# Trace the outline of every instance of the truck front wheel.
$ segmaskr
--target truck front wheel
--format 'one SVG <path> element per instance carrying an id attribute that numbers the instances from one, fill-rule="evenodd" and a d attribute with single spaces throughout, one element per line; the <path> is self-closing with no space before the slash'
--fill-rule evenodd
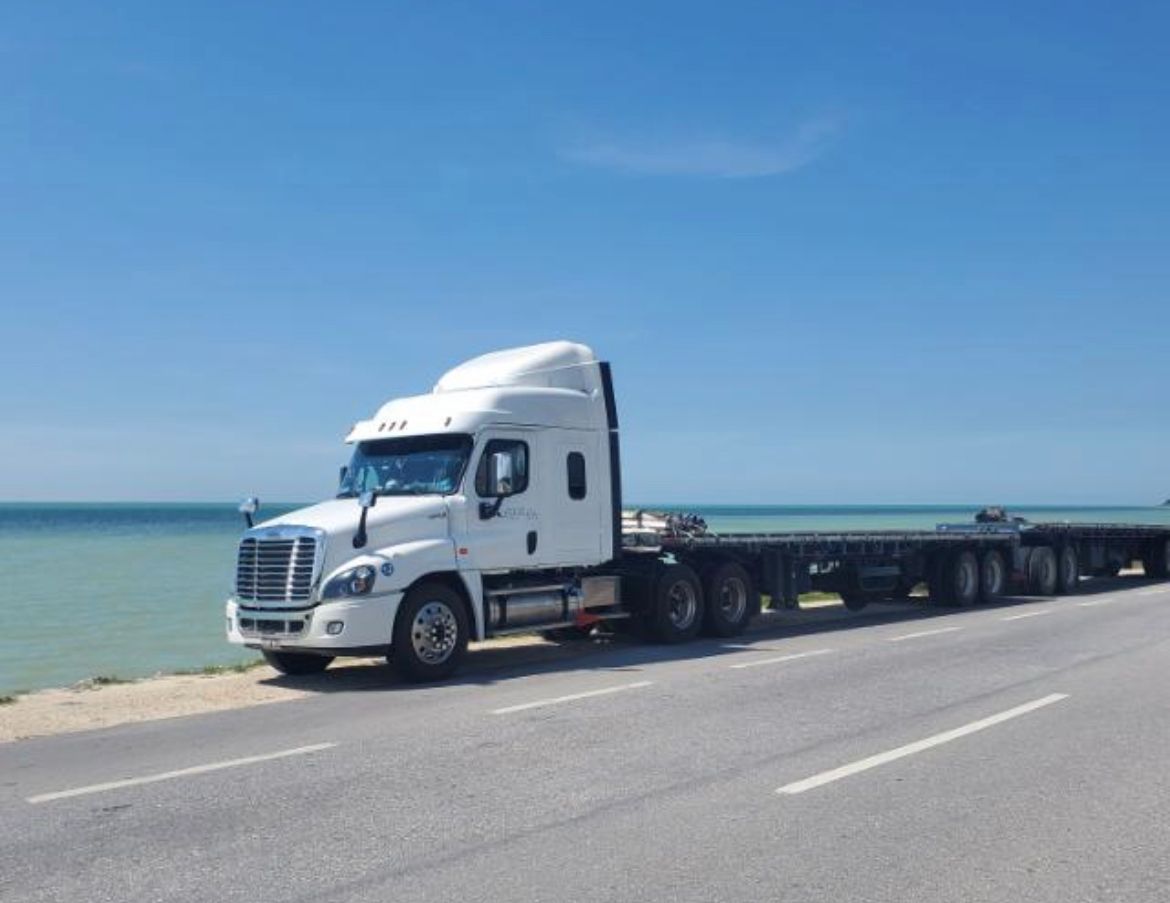
<path id="1" fill-rule="evenodd" d="M 401 604 L 394 629 L 390 662 L 403 679 L 414 682 L 426 682 L 446 679 L 457 669 L 466 651 L 469 637 L 469 622 L 463 599 L 451 588 L 441 582 L 428 582 L 417 585 L 408 591 Z"/>
<path id="2" fill-rule="evenodd" d="M 701 584 L 695 572 L 688 566 L 681 564 L 672 564 L 661 567 L 653 584 L 649 622 L 652 636 L 660 642 L 675 644 L 690 640 L 698 633 L 703 621 L 703 597 Z"/>
<path id="3" fill-rule="evenodd" d="M 330 656 L 325 656 L 306 653 L 283 652 L 271 650 L 263 650 L 262 654 L 267 663 L 282 674 L 296 676 L 322 673 L 334 659 Z"/>

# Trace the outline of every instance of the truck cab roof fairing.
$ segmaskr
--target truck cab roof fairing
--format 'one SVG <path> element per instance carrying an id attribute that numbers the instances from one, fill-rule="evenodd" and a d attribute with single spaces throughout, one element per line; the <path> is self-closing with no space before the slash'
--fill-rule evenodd
<path id="1" fill-rule="evenodd" d="M 552 342 L 487 354 L 455 367 L 441 378 L 431 394 L 394 399 L 383 405 L 372 418 L 355 424 L 344 441 L 351 443 L 383 438 L 450 432 L 474 433 L 488 425 L 537 426 L 586 429 L 604 428 L 606 424 L 604 389 L 600 369 L 594 353 L 586 346 L 568 342 Z"/>

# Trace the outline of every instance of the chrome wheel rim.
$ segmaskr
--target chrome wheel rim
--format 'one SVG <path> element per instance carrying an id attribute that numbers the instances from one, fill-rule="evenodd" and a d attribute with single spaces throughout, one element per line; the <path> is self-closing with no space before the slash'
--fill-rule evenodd
<path id="1" fill-rule="evenodd" d="M 454 651 L 459 640 L 458 631 L 458 624 L 453 611 L 445 602 L 435 600 L 425 603 L 417 613 L 411 627 L 412 646 L 419 659 L 428 664 L 439 664 L 447 660 Z"/>
<path id="2" fill-rule="evenodd" d="M 729 622 L 734 623 L 739 621 L 742 617 L 747 605 L 747 589 L 743 580 L 737 577 L 732 577 L 723 581 L 719 589 L 718 602 L 722 616 Z"/>
<path id="3" fill-rule="evenodd" d="M 670 587 L 667 594 L 668 602 L 668 613 L 671 624 L 678 630 L 686 630 L 694 622 L 698 609 L 697 596 L 694 588 L 688 580 L 677 580 Z"/>

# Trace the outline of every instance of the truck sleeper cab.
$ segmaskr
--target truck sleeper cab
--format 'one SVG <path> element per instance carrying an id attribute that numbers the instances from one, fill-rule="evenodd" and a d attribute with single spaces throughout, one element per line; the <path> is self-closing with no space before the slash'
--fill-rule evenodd
<path id="1" fill-rule="evenodd" d="M 618 423 L 610 368 L 582 344 L 552 342 L 483 355 L 446 373 L 429 394 L 392 400 L 350 430 L 351 460 L 342 470 L 337 497 L 251 526 L 240 539 L 234 592 L 226 602 L 227 638 L 233 644 L 260 649 L 271 664 L 289 675 L 320 672 L 338 655 L 384 655 L 409 680 L 438 680 L 455 672 L 470 640 L 540 629 L 561 636 L 585 632 L 601 621 L 665 643 L 683 642 L 699 634 L 732 637 L 744 631 L 767 593 L 775 607 L 796 606 L 799 594 L 813 589 L 837 592 L 851 611 L 882 600 L 903 600 L 923 582 L 937 605 L 992 603 L 1011 590 L 1044 595 L 1074 592 L 1083 575 L 1114 574 L 1126 563 L 1141 558 L 1147 574 L 1164 580 L 1170 560 L 1170 528 L 1122 525 L 1024 524 L 1003 521 L 941 526 L 936 530 L 713 535 L 696 518 L 622 513 Z"/>
<path id="2" fill-rule="evenodd" d="M 235 592 L 226 605 L 229 641 L 260 649 L 275 666 L 291 674 L 322 670 L 334 656 L 390 653 L 395 666 L 411 679 L 437 679 L 454 670 L 469 640 L 536 626 L 573 626 L 585 612 L 602 617 L 618 606 L 616 577 L 589 572 L 613 558 L 618 527 L 614 514 L 616 427 L 607 367 L 582 345 L 558 342 L 479 357 L 445 374 L 429 395 L 392 400 L 352 429 L 346 439 L 355 449 L 342 473 L 337 497 L 247 529 L 239 548 Z"/>

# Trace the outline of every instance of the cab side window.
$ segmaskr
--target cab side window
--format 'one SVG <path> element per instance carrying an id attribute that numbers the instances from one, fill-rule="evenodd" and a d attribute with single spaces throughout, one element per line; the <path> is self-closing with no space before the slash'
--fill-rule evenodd
<path id="1" fill-rule="evenodd" d="M 510 472 L 507 489 L 507 494 L 513 495 L 521 493 L 527 489 L 529 478 L 529 452 L 527 443 L 517 440 L 493 439 L 487 443 L 481 456 L 476 474 L 475 485 L 477 495 L 483 499 L 494 495 L 493 488 L 499 484 L 497 470 L 498 456 L 504 454 L 510 461 L 510 465 L 504 473 Z"/>
<path id="2" fill-rule="evenodd" d="M 579 452 L 570 452 L 567 457 L 567 483 L 569 497 L 574 500 L 580 500 L 586 498 L 586 464 L 584 455 Z"/>

